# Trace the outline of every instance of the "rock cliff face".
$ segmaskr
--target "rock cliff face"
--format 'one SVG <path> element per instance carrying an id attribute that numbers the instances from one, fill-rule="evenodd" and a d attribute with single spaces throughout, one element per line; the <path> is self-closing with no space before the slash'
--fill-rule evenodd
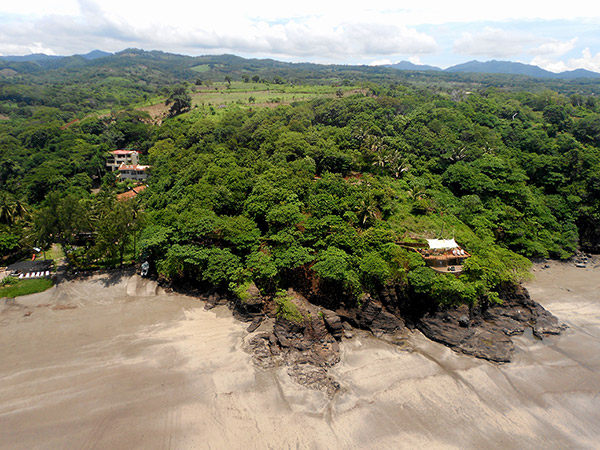
<path id="1" fill-rule="evenodd" d="M 360 306 L 349 308 L 340 308 L 336 310 L 336 314 L 343 320 L 350 323 L 354 327 L 368 330 L 377 335 L 393 333 L 405 327 L 404 321 L 399 317 L 386 310 L 386 309 L 380 301 L 374 299 L 369 295 L 364 295 L 361 299 Z"/>
<path id="2" fill-rule="evenodd" d="M 299 313 L 298 317 L 292 318 L 279 314 L 274 298 L 262 295 L 255 285 L 250 285 L 242 296 L 244 300 L 227 298 L 214 294 L 202 297 L 206 302 L 205 308 L 209 309 L 217 305 L 228 304 L 238 319 L 249 323 L 247 330 L 250 334 L 246 341 L 247 350 L 252 353 L 255 364 L 261 367 L 284 367 L 292 378 L 301 384 L 333 395 L 341 387 L 327 370 L 339 361 L 339 341 L 353 336 L 352 327 L 366 330 L 398 345 L 405 339 L 407 329 L 418 329 L 426 336 L 459 352 L 498 363 L 511 362 L 515 347 L 511 337 L 531 327 L 534 335 L 540 338 L 561 332 L 566 328 L 558 319 L 529 297 L 528 291 L 520 286 L 508 288 L 500 293 L 502 305 L 482 305 L 471 309 L 464 305 L 456 308 L 435 309 L 429 302 L 410 297 L 402 286 L 386 286 L 376 296 L 364 295 L 359 302 L 340 302 L 321 298 L 323 293 L 306 292 L 311 301 L 294 289 L 288 289 L 287 296 Z M 334 311 L 322 305 L 339 304 Z"/>
<path id="3" fill-rule="evenodd" d="M 523 287 L 519 286 L 501 291 L 502 304 L 486 306 L 470 310 L 466 305 L 456 308 L 440 310 L 426 314 L 417 322 L 417 328 L 430 339 L 440 342 L 460 352 L 496 362 L 510 362 L 514 351 L 514 344 L 510 336 L 523 333 L 527 327 L 531 326 L 534 335 L 540 338 L 554 334 L 558 334 L 567 327 L 559 323 L 557 318 L 531 299 L 527 291 Z"/>
<path id="4" fill-rule="evenodd" d="M 341 386 L 329 375 L 327 369 L 339 362 L 339 346 L 338 342 L 342 336 L 342 323 L 339 317 L 332 311 L 312 305 L 304 297 L 292 290 L 288 290 L 288 300 L 292 302 L 301 313 L 302 319 L 292 320 L 275 314 L 275 319 L 261 328 L 265 329 L 248 340 L 247 347 L 254 355 L 254 361 L 258 366 L 266 368 L 281 366 L 287 367 L 288 374 L 299 383 L 308 387 L 325 391 L 332 396 Z M 263 304 L 266 309 L 271 308 L 266 300 Z"/>

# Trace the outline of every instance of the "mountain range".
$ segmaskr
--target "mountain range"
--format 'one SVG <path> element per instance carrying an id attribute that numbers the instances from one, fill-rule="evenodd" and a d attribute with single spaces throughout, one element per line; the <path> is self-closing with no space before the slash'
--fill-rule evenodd
<path id="1" fill-rule="evenodd" d="M 517 75 L 522 75 L 540 78 L 568 79 L 583 78 L 600 78 L 600 73 L 590 71 L 583 69 L 579 69 L 557 73 L 548 71 L 537 66 L 518 62 L 502 61 L 493 60 L 484 62 L 474 60 L 443 69 L 438 67 L 427 65 L 419 65 L 406 61 L 402 61 L 395 64 L 386 65 L 389 67 L 400 70 L 425 71 L 441 71 L 453 73 L 487 73 Z"/>
<path id="2" fill-rule="evenodd" d="M 62 59 L 63 58 L 69 58 L 66 56 L 49 55 L 41 53 L 32 54 L 20 56 L 0 56 L 0 60 L 16 62 L 42 62 Z M 107 56 L 112 55 L 112 53 L 106 52 L 99 50 L 94 50 L 86 54 L 78 54 L 72 56 L 78 56 L 82 58 L 87 60 L 91 60 Z"/>
<path id="3" fill-rule="evenodd" d="M 327 66 L 333 69 L 337 68 L 345 70 L 353 67 L 358 70 L 362 68 L 371 69 L 378 67 L 390 68 L 402 71 L 450 73 L 493 74 L 518 75 L 538 78 L 563 80 L 583 78 L 594 79 L 600 79 L 600 73 L 579 69 L 557 73 L 551 72 L 534 65 L 515 62 L 494 60 L 483 62 L 475 60 L 452 66 L 445 69 L 429 65 L 420 65 L 405 61 L 383 66 Z M 134 55 L 141 55 L 152 58 L 197 61 L 207 58 L 214 59 L 225 59 L 229 61 L 233 58 L 240 61 L 257 62 L 261 61 L 268 65 L 281 68 L 294 66 L 300 68 L 318 67 L 318 65 L 307 63 L 288 63 L 271 60 L 250 60 L 230 55 L 195 57 L 165 53 L 154 51 L 148 52 L 136 49 L 127 49 L 113 54 L 99 50 L 94 50 L 88 53 L 69 56 L 48 55 L 40 53 L 21 56 L 0 56 L 0 62 L 9 63 L 28 63 L 47 68 L 71 67 L 76 66 L 111 56 L 120 57 Z"/>

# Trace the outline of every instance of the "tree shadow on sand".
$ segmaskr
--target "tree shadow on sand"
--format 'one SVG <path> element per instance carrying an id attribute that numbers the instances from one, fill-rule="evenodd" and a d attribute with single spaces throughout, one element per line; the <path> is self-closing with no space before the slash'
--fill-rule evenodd
<path id="1" fill-rule="evenodd" d="M 134 267 L 126 267 L 126 268 L 103 270 L 90 270 L 77 272 L 66 278 L 70 280 L 89 280 L 95 283 L 99 283 L 104 287 L 109 287 L 114 286 L 121 282 L 124 277 L 129 277 L 135 274 L 136 271 Z M 90 279 L 95 276 L 95 279 Z"/>

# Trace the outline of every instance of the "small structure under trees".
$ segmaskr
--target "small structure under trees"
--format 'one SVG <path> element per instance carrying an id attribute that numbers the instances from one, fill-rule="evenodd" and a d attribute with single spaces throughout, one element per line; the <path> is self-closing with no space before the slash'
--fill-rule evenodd
<path id="1" fill-rule="evenodd" d="M 35 260 L 31 261 L 23 261 L 15 263 L 7 267 L 7 272 L 21 279 L 37 278 L 50 277 L 53 269 L 53 260 Z"/>
<path id="2" fill-rule="evenodd" d="M 427 266 L 437 272 L 458 274 L 462 273 L 462 266 L 464 261 L 471 256 L 470 254 L 458 245 L 454 239 L 427 239 L 427 244 L 423 243 L 399 243 L 399 245 L 410 248 L 420 254 L 423 258 Z"/>
<path id="3" fill-rule="evenodd" d="M 141 192 L 146 189 L 146 185 L 140 185 L 134 187 L 123 193 L 119 194 L 116 195 L 117 200 L 123 201 L 128 200 L 134 198 Z"/>
<path id="4" fill-rule="evenodd" d="M 423 257 L 427 266 L 438 272 L 447 273 L 453 273 L 458 274 L 462 272 L 462 265 L 465 259 L 472 256 L 459 246 L 454 239 L 427 239 L 428 244 L 428 248 L 417 249 Z"/>

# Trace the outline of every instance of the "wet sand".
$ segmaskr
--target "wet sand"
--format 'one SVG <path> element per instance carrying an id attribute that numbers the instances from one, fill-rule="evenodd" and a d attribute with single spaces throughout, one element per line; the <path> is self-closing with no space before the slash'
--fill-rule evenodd
<path id="1" fill-rule="evenodd" d="M 549 269 L 536 268 L 536 280 L 527 285 L 533 297 L 571 327 L 562 336 L 539 342 L 530 335 L 517 338 L 518 347 L 513 364 L 497 365 L 455 353 L 415 332 L 408 335 L 405 350 L 360 332 L 341 344 L 342 360 L 332 371 L 343 387 L 333 399 L 293 383 L 284 369 L 266 370 L 255 367 L 244 349 L 245 325 L 233 319 L 225 307 L 204 311 L 201 301 L 178 294 L 164 293 L 152 283 L 138 277 L 98 276 L 86 281 L 62 283 L 48 291 L 0 304 L 0 448 L 88 449 L 287 448 L 597 448 L 600 437 L 600 270 L 552 263 Z"/>

